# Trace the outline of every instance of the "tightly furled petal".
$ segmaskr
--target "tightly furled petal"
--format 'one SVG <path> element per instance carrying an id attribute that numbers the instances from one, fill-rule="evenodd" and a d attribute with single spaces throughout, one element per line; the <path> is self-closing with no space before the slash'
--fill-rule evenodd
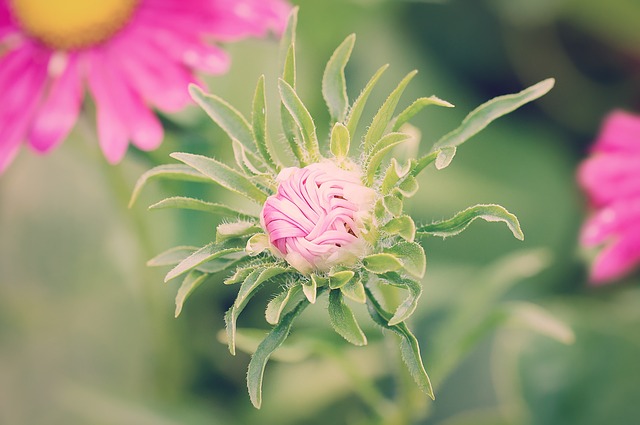
<path id="1" fill-rule="evenodd" d="M 359 175 L 355 172 L 343 170 L 330 161 L 320 163 L 315 163 L 303 168 L 292 167 L 283 169 L 277 179 L 279 186 L 276 194 L 268 198 L 261 213 L 261 222 L 269 237 L 270 242 L 280 254 L 294 267 L 305 274 L 315 270 L 327 270 L 336 264 L 352 262 L 366 253 L 367 245 L 363 238 L 364 222 L 370 214 L 375 194 L 373 190 L 364 186 Z"/>

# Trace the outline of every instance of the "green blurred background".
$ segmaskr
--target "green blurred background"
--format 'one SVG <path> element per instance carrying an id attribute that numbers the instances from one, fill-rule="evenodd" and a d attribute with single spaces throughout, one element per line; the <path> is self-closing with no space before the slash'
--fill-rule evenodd
<path id="1" fill-rule="evenodd" d="M 162 182 L 151 186 L 132 210 L 125 207 L 137 176 L 155 164 L 169 162 L 168 152 L 185 151 L 232 159 L 230 145 L 221 131 L 194 107 L 176 116 L 164 116 L 167 138 L 161 149 L 148 155 L 132 150 L 122 164 L 110 168 L 102 158 L 87 122 L 81 123 L 62 147 L 46 158 L 23 152 L 0 180 L 0 424 L 60 424 L 378 424 L 386 409 L 398 409 L 396 423 L 463 425 L 468 424 L 640 424 L 638 391 L 640 347 L 640 295 L 637 276 L 601 289 L 588 285 L 586 259 L 592 254 L 580 251 L 576 239 L 587 205 L 575 183 L 575 169 L 595 137 L 603 115 L 613 108 L 637 109 L 640 98 L 640 3 L 635 0 L 465 0 L 416 1 L 384 0 L 301 0 L 298 36 L 298 82 L 300 95 L 318 121 L 319 134 L 326 134 L 329 120 L 320 92 L 321 74 L 332 51 L 352 31 L 359 37 L 346 75 L 352 100 L 379 66 L 392 63 L 369 104 L 379 104 L 407 71 L 419 69 L 400 106 L 432 93 L 457 105 L 455 109 L 428 109 L 413 121 L 423 134 L 422 150 L 456 125 L 473 107 L 494 96 L 517 91 L 547 77 L 556 77 L 556 87 L 548 96 L 496 122 L 461 148 L 452 166 L 440 172 L 430 169 L 421 176 L 421 192 L 407 205 L 418 222 L 442 219 L 474 203 L 500 203 L 519 217 L 527 239 L 520 243 L 498 224 L 477 223 L 456 239 L 425 241 L 428 260 L 425 291 L 412 322 L 436 390 L 436 402 L 426 402 L 420 394 L 406 393 L 393 377 L 397 373 L 394 346 L 370 323 L 365 330 L 372 341 L 367 348 L 354 348 L 329 336 L 322 307 L 304 314 L 292 337 L 317 334 L 312 344 L 301 340 L 292 362 L 272 362 L 267 369 L 263 410 L 252 409 L 244 385 L 248 354 L 231 355 L 216 338 L 237 289 L 212 279 L 189 299 L 180 318 L 172 318 L 176 283 L 162 284 L 163 270 L 145 268 L 146 259 L 174 245 L 201 245 L 213 238 L 216 222 L 196 212 L 146 211 L 146 206 L 166 195 L 187 193 L 213 201 L 232 202 L 224 191 L 202 186 Z M 255 82 L 262 72 L 268 77 L 272 135 L 278 134 L 275 81 L 278 73 L 278 48 L 276 40 L 254 40 L 228 46 L 234 62 L 228 75 L 208 79 L 209 88 L 248 114 Z M 574 330 L 575 343 L 567 345 L 512 323 L 495 331 L 473 327 L 506 302 L 525 301 L 545 307 Z M 267 295 L 249 305 L 240 325 L 266 329 L 263 315 Z M 395 407 L 384 404 L 391 398 L 401 400 Z"/>

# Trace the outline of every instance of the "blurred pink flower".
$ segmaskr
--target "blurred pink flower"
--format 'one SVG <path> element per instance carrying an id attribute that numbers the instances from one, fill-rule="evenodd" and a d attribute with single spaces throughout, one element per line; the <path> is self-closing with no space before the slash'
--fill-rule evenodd
<path id="1" fill-rule="evenodd" d="M 588 247 L 600 245 L 605 246 L 598 254 L 591 271 L 591 280 L 595 283 L 605 283 L 619 278 L 630 272 L 640 261 L 640 117 L 623 111 L 614 111 L 606 117 L 599 135 L 592 149 L 592 155 L 579 167 L 578 178 L 595 210 L 593 214 L 584 224 L 581 235 L 581 243 Z"/>
<path id="2" fill-rule="evenodd" d="M 209 74 L 224 73 L 229 67 L 229 57 L 214 42 L 225 42 L 251 36 L 264 36 L 270 30 L 282 32 L 290 6 L 283 0 L 102 0 L 95 2 L 83 0 L 0 0 L 0 91 L 2 98 L 0 105 L 0 172 L 4 170 L 16 154 L 23 140 L 36 152 L 47 153 L 65 138 L 75 123 L 82 103 L 85 85 L 96 103 L 98 139 L 105 156 L 110 163 L 118 163 L 123 157 L 130 141 L 141 150 L 153 150 L 159 146 L 163 137 L 161 124 L 150 108 L 154 107 L 167 112 L 177 111 L 190 102 L 186 86 L 195 79 L 194 70 Z"/>
<path id="3" fill-rule="evenodd" d="M 299 271 L 306 274 L 315 269 L 325 271 L 337 264 L 350 264 L 366 253 L 367 245 L 363 238 L 363 222 L 370 214 L 375 194 L 373 190 L 364 186 L 358 173 L 341 169 L 330 161 L 309 165 L 303 168 L 292 167 L 283 169 L 278 176 L 279 187 L 276 194 L 269 197 L 265 203 L 260 217 L 262 225 L 269 237 L 269 241 L 275 248 L 275 254 L 280 254 L 294 267 Z"/>

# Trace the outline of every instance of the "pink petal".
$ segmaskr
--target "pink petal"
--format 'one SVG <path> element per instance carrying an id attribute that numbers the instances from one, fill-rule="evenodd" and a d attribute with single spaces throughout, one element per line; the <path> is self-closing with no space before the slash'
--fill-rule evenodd
<path id="1" fill-rule="evenodd" d="M 94 50 L 88 57 L 90 64 L 88 75 L 88 82 L 89 88 L 95 100 L 97 112 L 97 127 L 100 146 L 106 158 L 111 164 L 115 164 L 121 161 L 127 151 L 128 143 L 128 132 L 125 123 L 120 117 L 119 105 L 115 101 L 111 92 L 112 86 L 108 72 L 105 55 Z"/>
<path id="2" fill-rule="evenodd" d="M 606 117 L 597 140 L 594 146 L 594 150 L 600 152 L 623 152 L 640 154 L 640 117 L 636 115 L 620 110 L 617 110 L 612 112 Z"/>
<path id="3" fill-rule="evenodd" d="M 61 76 L 56 80 L 52 82 L 48 95 L 41 106 L 30 129 L 29 140 L 32 147 L 42 153 L 46 153 L 61 142 L 68 134 L 77 120 L 82 100 L 82 86 L 78 66 L 78 59 L 73 56 L 68 59 L 66 67 Z"/>
<path id="4" fill-rule="evenodd" d="M 624 199 L 631 196 L 640 196 L 640 180 L 638 176 L 640 168 L 640 154 L 604 153 L 595 155 L 583 162 L 578 169 L 578 181 L 587 192 L 594 205 L 603 205 L 618 199 Z"/>
<path id="5" fill-rule="evenodd" d="M 601 251 L 597 257 L 593 265 L 590 278 L 594 284 L 604 284 L 620 278 L 631 271 L 637 265 L 640 260 L 640 228 L 631 234 L 626 234 L 622 237 Z"/>
<path id="6" fill-rule="evenodd" d="M 2 102 L 0 102 L 0 173 L 4 171 L 14 158 L 19 148 L 20 144 L 24 139 L 30 122 L 38 106 L 47 75 L 47 69 L 40 51 L 29 45 L 26 45 L 18 51 L 10 52 L 0 59 L 0 90 L 2 94 Z"/>

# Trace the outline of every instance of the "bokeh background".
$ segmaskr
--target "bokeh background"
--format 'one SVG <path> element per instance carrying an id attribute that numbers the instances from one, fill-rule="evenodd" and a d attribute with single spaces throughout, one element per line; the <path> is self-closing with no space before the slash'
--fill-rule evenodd
<path id="1" fill-rule="evenodd" d="M 161 181 L 149 187 L 133 209 L 125 207 L 137 176 L 155 164 L 169 162 L 168 152 L 185 151 L 232 159 L 229 141 L 195 106 L 176 116 L 164 116 L 167 138 L 160 150 L 149 154 L 131 150 L 122 165 L 107 166 L 91 133 L 91 118 L 79 124 L 68 141 L 46 158 L 23 152 L 0 180 L 0 424 L 57 424 L 377 424 L 386 409 L 398 409 L 396 424 L 639 424 L 640 293 L 637 274 L 606 287 L 589 286 L 586 263 L 592 254 L 579 249 L 576 235 L 589 209 L 575 182 L 575 167 L 586 155 L 604 115 L 613 108 L 640 109 L 640 3 L 634 0 L 446 0 L 435 1 L 299 0 L 298 81 L 301 96 L 318 121 L 319 135 L 328 132 L 328 117 L 320 92 L 321 71 L 334 48 L 351 32 L 357 33 L 356 47 L 347 71 L 350 99 L 355 97 L 373 72 L 384 63 L 392 63 L 369 103 L 380 103 L 403 75 L 414 68 L 419 70 L 400 106 L 420 96 L 436 95 L 457 105 L 455 109 L 427 109 L 413 122 L 423 134 L 423 150 L 458 123 L 475 106 L 496 95 L 515 92 L 546 77 L 557 78 L 552 93 L 493 124 L 461 148 L 452 166 L 442 171 L 428 170 L 421 177 L 421 191 L 408 205 L 418 222 L 442 219 L 474 203 L 500 203 L 519 217 L 527 239 L 520 243 L 498 224 L 476 223 L 459 238 L 426 240 L 428 263 L 424 294 L 412 322 L 436 390 L 436 402 L 425 401 L 419 393 L 404 394 L 393 376 L 397 373 L 394 347 L 371 323 L 365 327 L 372 344 L 358 349 L 331 337 L 322 308 L 304 314 L 295 327 L 290 355 L 267 366 L 263 410 L 252 408 L 244 387 L 248 354 L 231 355 L 217 337 L 236 290 L 212 278 L 189 299 L 180 318 L 172 318 L 176 283 L 162 284 L 163 270 L 145 268 L 146 259 L 174 245 L 203 245 L 213 237 L 216 221 L 195 212 L 147 211 L 146 206 L 168 195 L 187 193 L 214 201 L 232 202 L 221 189 Z M 208 79 L 209 89 L 249 114 L 254 85 L 261 72 L 268 76 L 272 135 L 278 134 L 275 80 L 278 74 L 278 44 L 273 40 L 246 41 L 229 47 L 234 62 L 229 74 Z M 514 320 L 500 327 L 479 327 L 497 308 L 524 302 L 543 307 L 574 330 L 575 342 L 561 329 L 542 326 L 543 336 Z M 265 295 L 247 308 L 240 325 L 262 329 Z M 386 406 L 385 399 L 399 399 L 397 406 Z"/>

